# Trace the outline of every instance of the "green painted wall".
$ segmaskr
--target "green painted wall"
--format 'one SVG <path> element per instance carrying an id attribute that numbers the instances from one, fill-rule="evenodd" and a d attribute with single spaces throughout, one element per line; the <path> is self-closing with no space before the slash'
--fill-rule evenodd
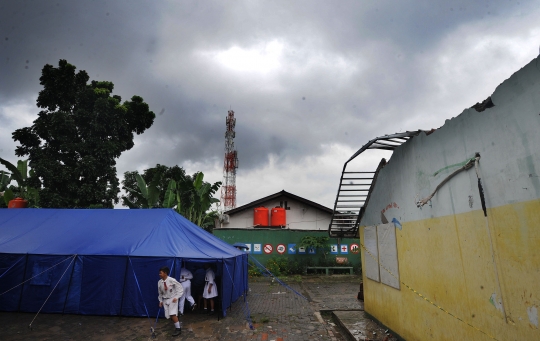
<path id="1" fill-rule="evenodd" d="M 264 265 L 271 257 L 285 257 L 303 264 L 306 263 L 315 263 L 311 265 L 316 265 L 324 262 L 324 258 L 320 251 L 316 250 L 314 254 L 307 253 L 299 254 L 299 250 L 290 251 L 291 244 L 298 244 L 303 236 L 314 236 L 319 237 L 328 235 L 327 231 L 312 231 L 265 229 L 214 229 L 213 234 L 219 238 L 230 244 L 238 242 L 250 244 L 251 248 L 250 254 Z M 337 239 L 330 238 L 329 245 L 335 245 L 338 251 L 338 254 L 330 254 L 326 256 L 327 262 L 331 262 L 337 265 L 335 261 L 336 257 L 343 257 L 348 259 L 347 266 L 353 266 L 355 273 L 358 273 L 361 265 L 360 253 L 357 247 L 354 254 L 351 250 L 352 244 L 359 246 L 359 240 L 347 238 L 342 240 L 339 246 Z M 264 245 L 270 245 L 273 250 L 269 253 L 264 253 Z M 342 247 L 346 248 L 347 253 L 340 252 Z M 282 245 L 281 250 L 283 253 L 278 252 L 278 245 Z M 260 245 L 260 250 L 255 249 L 256 243 Z"/>

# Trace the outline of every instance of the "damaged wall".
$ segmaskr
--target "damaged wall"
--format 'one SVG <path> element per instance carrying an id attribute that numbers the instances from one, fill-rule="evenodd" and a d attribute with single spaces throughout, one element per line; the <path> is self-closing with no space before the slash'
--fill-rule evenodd
<path id="1" fill-rule="evenodd" d="M 478 113 L 474 108 L 468 109 L 428 136 L 423 133 L 397 148 L 388 163 L 380 172 L 361 223 L 361 242 L 365 245 L 364 234 L 365 227 L 372 229 L 386 221 L 394 223 L 395 229 L 399 280 L 428 298 L 435 304 L 466 322 L 465 323 L 429 303 L 402 284 L 398 289 L 368 278 L 364 273 L 365 310 L 407 340 L 493 340 L 540 340 L 538 313 L 540 300 L 540 63 L 535 59 L 499 86 L 491 97 L 494 106 Z M 427 204 L 419 208 L 417 202 L 429 196 L 444 179 L 474 156 L 480 152 L 478 172 L 484 190 L 487 218 L 482 209 L 475 166 L 458 173 L 444 184 Z M 362 261 L 365 270 L 365 259 L 370 256 L 363 250 Z M 379 247 L 379 257 L 386 251 Z"/>

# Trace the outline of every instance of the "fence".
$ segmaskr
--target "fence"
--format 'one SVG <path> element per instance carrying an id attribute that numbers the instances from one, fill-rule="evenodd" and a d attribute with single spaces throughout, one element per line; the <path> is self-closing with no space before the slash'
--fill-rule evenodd
<path id="1" fill-rule="evenodd" d="M 214 229 L 213 234 L 228 243 L 233 244 L 238 242 L 246 244 L 249 249 L 249 253 L 262 264 L 266 264 L 271 259 L 276 259 L 287 258 L 288 261 L 295 264 L 301 268 L 308 266 L 354 266 L 354 273 L 359 273 L 361 265 L 359 243 L 357 239 L 346 238 L 339 240 L 334 238 L 330 238 L 328 244 L 328 248 L 323 256 L 323 250 L 303 249 L 296 247 L 304 236 L 311 236 L 318 237 L 329 236 L 326 231 L 293 230 L 273 229 L 249 229 L 239 228 L 237 229 Z"/>

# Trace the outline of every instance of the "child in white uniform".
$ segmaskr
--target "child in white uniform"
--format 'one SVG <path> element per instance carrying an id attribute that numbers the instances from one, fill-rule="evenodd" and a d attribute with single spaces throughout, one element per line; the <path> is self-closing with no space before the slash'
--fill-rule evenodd
<path id="1" fill-rule="evenodd" d="M 181 327 L 178 318 L 178 303 L 179 299 L 183 294 L 183 288 L 181 284 L 173 278 L 168 276 L 169 274 L 169 267 L 162 267 L 159 272 L 160 279 L 158 282 L 158 293 L 159 307 L 164 307 L 165 316 L 167 319 L 171 318 L 175 327 L 175 331 L 171 336 L 177 336 L 181 334 Z"/>
<path id="2" fill-rule="evenodd" d="M 209 264 L 205 264 L 206 273 L 205 280 L 205 285 L 203 293 L 204 301 L 204 312 L 207 313 L 207 302 L 209 299 L 211 309 L 210 314 L 214 314 L 214 297 L 218 296 L 217 287 L 215 281 L 215 275 Z"/>
<path id="3" fill-rule="evenodd" d="M 183 288 L 184 294 L 180 297 L 179 304 L 179 312 L 181 316 L 184 312 L 185 299 L 189 301 L 191 305 L 193 311 L 196 307 L 195 302 L 191 294 L 191 279 L 193 279 L 193 275 L 190 271 L 183 267 L 180 271 L 180 282 Z"/>

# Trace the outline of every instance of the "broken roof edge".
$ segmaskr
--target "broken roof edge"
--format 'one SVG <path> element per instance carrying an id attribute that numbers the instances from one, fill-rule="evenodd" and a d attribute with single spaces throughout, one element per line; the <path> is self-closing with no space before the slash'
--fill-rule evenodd
<path id="1" fill-rule="evenodd" d="M 505 103 L 511 102 L 513 91 L 508 88 L 514 87 L 519 78 L 522 83 L 532 83 L 537 81 L 540 74 L 540 56 L 537 56 L 528 63 L 518 70 L 514 72 L 506 79 L 501 82 L 486 99 L 471 106 L 463 109 L 460 113 L 455 116 L 445 119 L 445 122 L 438 128 L 432 131 L 440 129 L 448 125 L 448 122 L 450 122 L 456 118 L 468 113 L 478 113 L 487 111 L 495 107 L 501 106 Z"/>
<path id="2" fill-rule="evenodd" d="M 408 131 L 401 133 L 396 133 L 377 137 L 371 140 L 365 144 L 354 154 L 346 161 L 345 165 L 354 159 L 363 152 L 368 149 L 372 145 L 380 140 L 403 139 L 405 140 L 400 143 L 394 140 L 393 142 L 398 144 L 392 147 L 387 148 L 392 150 L 404 143 L 410 138 L 419 135 L 422 131 L 429 135 L 429 134 L 435 130 L 432 129 L 430 130 L 426 130 Z"/>
<path id="3" fill-rule="evenodd" d="M 461 113 L 454 117 L 447 119 L 443 125 L 438 128 L 427 130 L 408 131 L 401 133 L 396 133 L 377 137 L 371 140 L 364 145 L 346 161 L 344 168 L 345 168 L 346 164 L 351 161 L 364 151 L 379 140 L 386 140 L 396 138 L 404 138 L 408 139 L 418 135 L 422 132 L 424 132 L 428 135 L 445 126 L 447 121 L 459 116 L 470 110 L 474 110 L 477 112 L 482 112 L 486 110 L 502 104 L 504 102 L 512 101 L 508 94 L 513 92 L 507 91 L 507 88 L 513 86 L 513 81 L 517 74 L 527 74 L 525 81 L 532 82 L 536 80 L 540 73 L 540 56 L 537 56 L 519 70 L 511 74 L 506 80 L 502 81 L 484 101 L 478 102 L 470 107 L 464 109 Z M 394 148 L 387 148 L 391 151 L 400 145 L 396 145 Z"/>
<path id="4" fill-rule="evenodd" d="M 515 86 L 521 76 L 521 82 L 526 83 L 532 83 L 537 82 L 540 76 L 540 55 L 533 59 L 519 70 L 514 72 L 506 79 L 496 86 L 491 95 L 481 102 L 478 102 L 470 107 L 464 109 L 457 115 L 447 119 L 440 127 L 427 130 L 408 131 L 404 133 L 399 133 L 381 136 L 371 140 L 359 149 L 345 164 L 343 169 L 345 170 L 347 163 L 351 161 L 367 149 L 379 139 L 388 139 L 401 134 L 408 134 L 408 139 L 393 149 L 395 149 L 405 143 L 411 138 L 418 135 L 423 131 L 427 136 L 439 130 L 441 131 L 449 127 L 454 120 L 464 115 L 481 113 L 497 107 L 509 102 L 514 101 L 512 97 L 514 93 L 510 88 Z M 386 166 L 390 161 L 382 158 L 380 163 L 375 172 L 374 180 L 370 186 L 367 194 L 367 198 L 358 216 L 357 228 L 361 225 L 361 221 L 369 202 L 369 200 L 376 184 L 376 180 L 380 170 Z"/>
<path id="5" fill-rule="evenodd" d="M 293 194 L 283 190 L 276 193 L 262 198 L 251 202 L 228 211 L 223 213 L 229 215 L 234 214 L 252 207 L 257 207 L 266 201 L 274 199 L 283 196 L 291 198 L 301 202 L 319 209 L 332 214 L 333 210 L 329 208 L 309 200 Z"/>

